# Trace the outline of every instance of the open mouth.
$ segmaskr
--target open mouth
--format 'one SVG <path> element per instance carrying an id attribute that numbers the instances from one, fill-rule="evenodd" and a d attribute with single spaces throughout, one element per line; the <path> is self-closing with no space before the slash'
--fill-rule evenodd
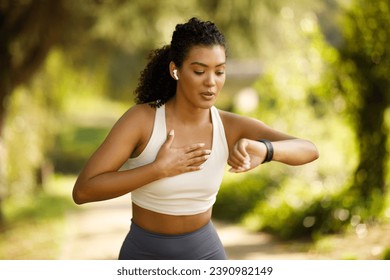
<path id="1" fill-rule="evenodd" d="M 202 92 L 203 97 L 204 96 L 206 96 L 210 97 L 215 96 L 215 93 L 211 92 Z"/>
<path id="2" fill-rule="evenodd" d="M 210 101 L 214 100 L 215 96 L 215 93 L 209 92 L 204 92 L 200 95 L 202 96 L 204 100 Z"/>

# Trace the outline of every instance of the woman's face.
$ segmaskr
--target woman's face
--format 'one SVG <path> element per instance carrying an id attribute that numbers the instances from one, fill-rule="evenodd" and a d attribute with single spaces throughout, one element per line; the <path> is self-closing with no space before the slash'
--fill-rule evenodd
<path id="1" fill-rule="evenodd" d="M 213 46 L 196 46 L 190 49 L 187 57 L 183 62 L 182 67 L 178 71 L 179 79 L 177 89 L 176 98 L 183 98 L 195 107 L 202 108 L 209 108 L 214 105 L 217 97 L 223 87 L 225 79 L 226 56 L 224 47 L 217 45 Z"/>

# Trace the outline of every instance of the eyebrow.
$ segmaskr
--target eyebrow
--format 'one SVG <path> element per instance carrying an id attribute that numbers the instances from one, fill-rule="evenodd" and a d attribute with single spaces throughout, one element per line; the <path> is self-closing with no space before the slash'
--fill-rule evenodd
<path id="1" fill-rule="evenodd" d="M 209 67 L 208 65 L 200 62 L 192 62 L 191 65 L 199 65 L 205 67 Z M 226 62 L 223 62 L 217 65 L 215 66 L 218 67 L 226 64 Z"/>

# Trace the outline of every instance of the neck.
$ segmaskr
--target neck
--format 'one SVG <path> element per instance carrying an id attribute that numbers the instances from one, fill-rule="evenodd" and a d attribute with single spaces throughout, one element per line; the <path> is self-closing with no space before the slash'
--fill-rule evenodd
<path id="1" fill-rule="evenodd" d="M 210 108 L 196 108 L 187 103 L 179 102 L 175 96 L 166 104 L 169 108 L 170 112 L 174 118 L 184 124 L 198 124 L 206 122 L 210 122 Z"/>

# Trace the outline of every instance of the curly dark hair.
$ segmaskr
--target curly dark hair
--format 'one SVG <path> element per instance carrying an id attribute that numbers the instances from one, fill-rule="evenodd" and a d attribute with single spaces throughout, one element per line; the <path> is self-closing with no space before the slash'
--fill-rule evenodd
<path id="1" fill-rule="evenodd" d="M 179 69 L 186 58 L 191 48 L 195 46 L 212 46 L 217 45 L 222 46 L 226 49 L 226 44 L 224 36 L 218 29 L 215 24 L 209 21 L 202 21 L 194 17 L 190 19 L 187 23 L 181 24 L 177 24 L 172 36 L 171 44 L 152 51 L 149 56 L 149 61 L 145 68 L 141 73 L 138 85 L 135 91 L 136 96 L 135 100 L 137 104 L 148 103 L 154 107 L 158 107 L 166 103 L 176 92 L 176 81 L 170 75 L 169 68 L 169 64 L 172 60 Z"/>

